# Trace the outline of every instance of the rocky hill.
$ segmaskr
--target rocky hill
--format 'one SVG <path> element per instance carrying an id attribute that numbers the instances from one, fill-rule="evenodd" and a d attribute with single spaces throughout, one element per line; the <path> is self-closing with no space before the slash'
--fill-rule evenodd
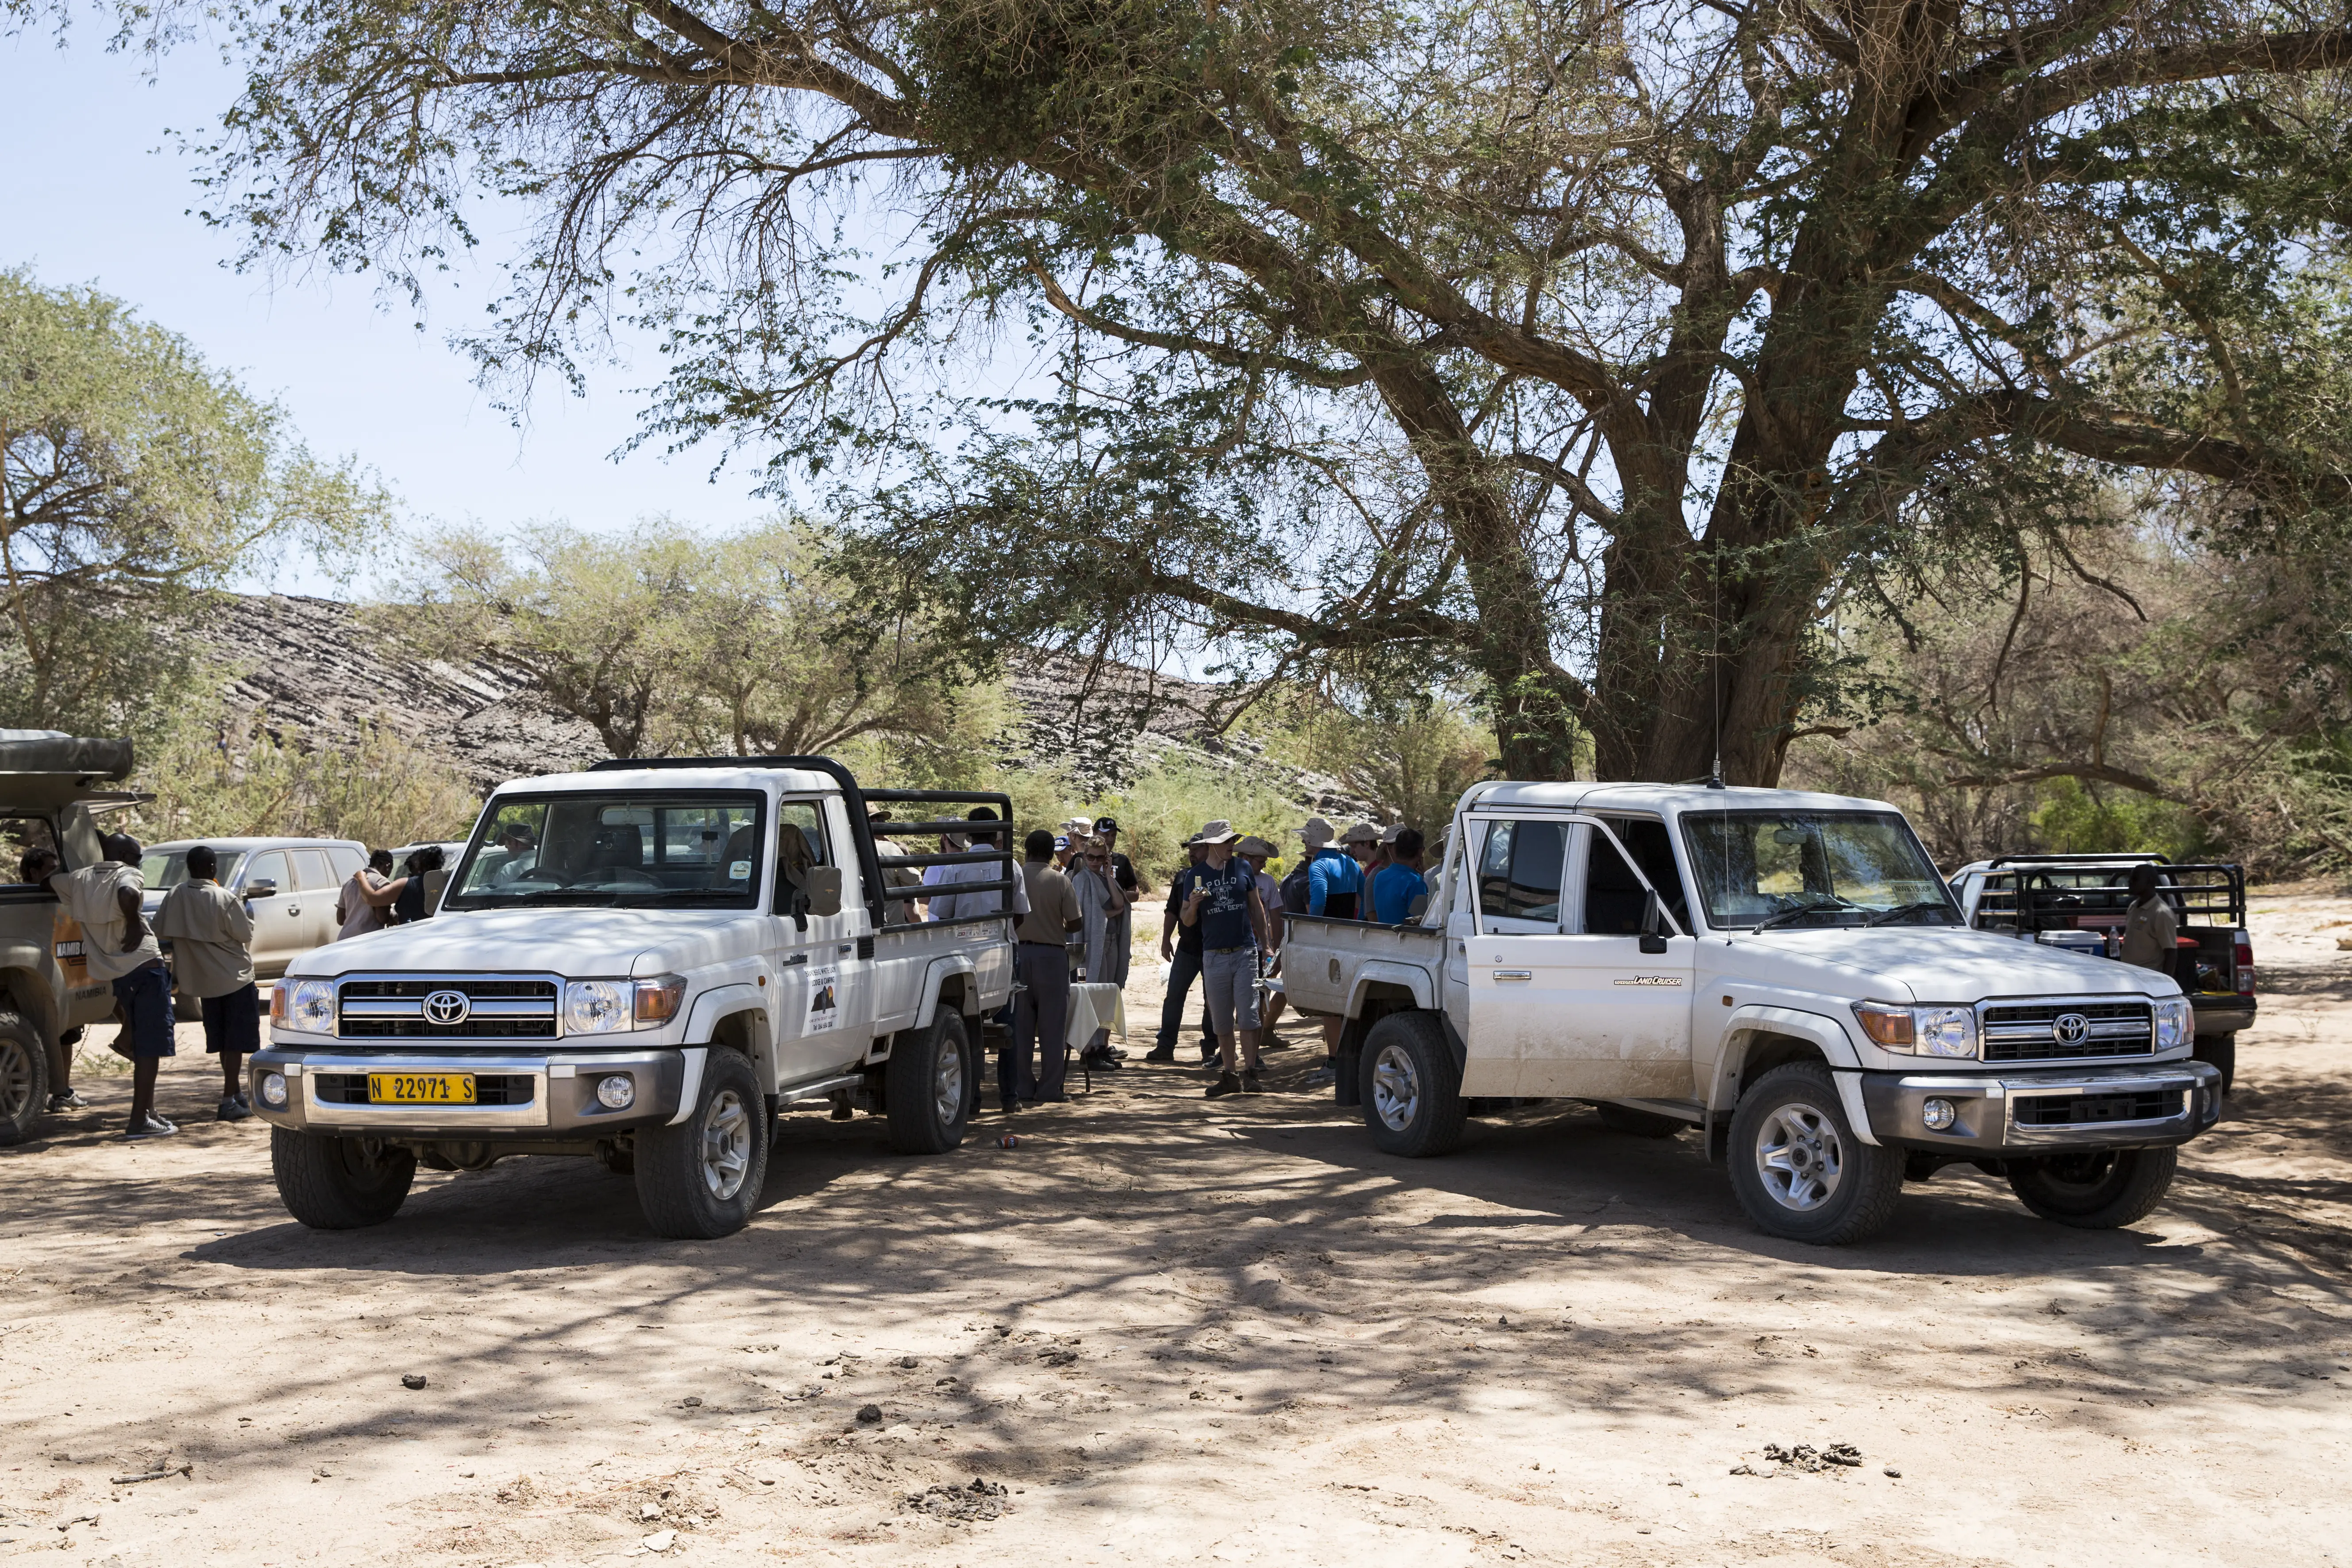
<path id="1" fill-rule="evenodd" d="M 227 661 L 245 671 L 231 686 L 235 700 L 263 710 L 273 731 L 295 731 L 310 744 L 372 725 L 446 761 L 479 790 L 523 774 L 582 767 L 608 754 L 593 727 L 554 708 L 522 668 L 485 658 L 459 665 L 400 657 L 370 633 L 350 605 L 302 595 L 252 596 L 205 633 Z M 1025 661 L 1011 672 L 1010 686 L 1018 720 L 1001 740 L 1004 763 L 1068 769 L 1088 795 L 1119 786 L 1174 756 L 1184 755 L 1326 815 L 1367 816 L 1372 809 L 1335 779 L 1270 760 L 1246 733 L 1217 733 L 1210 716 L 1218 689 L 1121 664 L 1089 670 L 1076 660 L 1048 657 Z"/>

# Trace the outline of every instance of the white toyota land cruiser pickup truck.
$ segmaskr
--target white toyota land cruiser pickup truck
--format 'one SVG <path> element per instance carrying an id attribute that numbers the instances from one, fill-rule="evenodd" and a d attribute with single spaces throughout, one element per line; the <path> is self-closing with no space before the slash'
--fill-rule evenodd
<path id="1" fill-rule="evenodd" d="M 1889 804 L 1820 794 L 1699 786 L 1488 783 L 1463 795 L 1425 912 L 1399 927 L 1292 915 L 1281 964 L 1286 994 L 1302 1010 L 1345 1016 L 1338 1088 L 1384 1151 L 1418 1157 L 1449 1151 L 1476 1109 L 1559 1098 L 1594 1101 L 1610 1128 L 1655 1137 L 1699 1128 L 1748 1216 L 1775 1236 L 1831 1245 L 1864 1239 L 1886 1223 L 1902 1184 L 1960 1162 L 2002 1175 L 2036 1215 L 2083 1228 L 2126 1226 L 2148 1214 L 2170 1185 L 2179 1145 L 2211 1126 L 2221 1113 L 2220 1073 L 2193 1059 L 2190 1006 L 2170 976 L 1970 930 L 1906 820 Z"/>
<path id="2" fill-rule="evenodd" d="M 590 1153 L 634 1181 L 648 1224 L 666 1237 L 718 1237 L 748 1224 L 761 1192 L 777 1111 L 791 1102 L 831 1100 L 836 1115 L 880 1111 L 898 1151 L 937 1153 L 959 1145 L 978 1100 L 980 1020 L 1009 999 L 1013 965 L 1005 914 L 910 923 L 919 867 L 960 866 L 959 896 L 1011 887 L 1009 802 L 1000 794 L 865 790 L 830 758 L 628 760 L 506 784 L 489 797 L 434 918 L 317 949 L 295 961 L 274 994 L 268 1047 L 250 1062 L 252 1103 L 272 1125 L 272 1166 L 286 1207 L 306 1226 L 344 1229 L 388 1220 L 406 1197 L 415 1168 L 478 1170 L 508 1154 Z M 955 852 L 878 854 L 867 814 L 880 801 L 992 808 L 1005 839 Z M 893 835 L 938 839 L 981 826 L 962 816 L 888 824 Z"/>

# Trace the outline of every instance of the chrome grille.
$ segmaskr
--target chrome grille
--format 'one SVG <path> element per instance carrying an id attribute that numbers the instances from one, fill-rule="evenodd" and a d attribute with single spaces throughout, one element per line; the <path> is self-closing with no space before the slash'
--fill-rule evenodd
<path id="1" fill-rule="evenodd" d="M 388 975 L 348 978 L 339 985 L 337 1036 L 341 1038 L 472 1041 L 487 1039 L 551 1038 L 556 1036 L 560 984 L 552 978 L 468 975 L 426 976 Z M 460 993 L 467 1000 L 466 1016 L 456 1023 L 439 1023 L 427 1014 L 426 998 L 446 992 Z"/>
<path id="2" fill-rule="evenodd" d="M 1981 1056 L 1988 1062 L 2147 1057 L 2155 1052 L 2152 1009 L 2146 1001 L 2054 999 L 1984 1005 L 1980 1008 Z M 2060 1022 L 2071 1016 L 2083 1020 L 2081 1037 L 2067 1039 Z"/>

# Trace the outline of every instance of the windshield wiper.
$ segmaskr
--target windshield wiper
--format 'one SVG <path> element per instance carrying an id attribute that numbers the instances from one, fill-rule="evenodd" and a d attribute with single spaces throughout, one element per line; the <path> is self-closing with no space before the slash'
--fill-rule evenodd
<path id="1" fill-rule="evenodd" d="M 582 902 L 594 901 L 610 903 L 619 896 L 613 892 L 550 889 L 541 890 L 518 890 L 508 892 L 486 892 L 460 895 L 468 900 L 482 900 L 504 905 Z"/>
<path id="2" fill-rule="evenodd" d="M 1840 908 L 1855 908 L 1849 900 L 1832 896 L 1780 911 L 1765 919 L 1750 928 L 1752 935 L 1805 916 Z"/>
<path id="3" fill-rule="evenodd" d="M 1879 927 L 1911 915 L 1929 911 L 1937 911 L 1949 914 L 1949 905 L 1942 900 L 1913 901 L 1880 911 L 1862 922 L 1864 928 Z M 1954 923 L 1948 919 L 1945 924 Z"/>

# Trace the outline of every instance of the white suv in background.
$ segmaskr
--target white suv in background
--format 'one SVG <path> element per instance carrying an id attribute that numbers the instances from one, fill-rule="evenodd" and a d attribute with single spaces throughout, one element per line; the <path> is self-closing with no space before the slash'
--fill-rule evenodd
<path id="1" fill-rule="evenodd" d="M 253 952 L 257 981 L 280 977 L 295 957 L 334 941 L 339 928 L 333 912 L 341 888 L 367 861 L 367 847 L 354 841 L 301 837 L 209 837 L 177 840 L 147 847 L 142 863 L 145 910 L 152 918 L 167 890 L 186 879 L 186 851 L 200 844 L 211 847 L 219 858 L 219 882 L 245 896 L 255 924 Z"/>

